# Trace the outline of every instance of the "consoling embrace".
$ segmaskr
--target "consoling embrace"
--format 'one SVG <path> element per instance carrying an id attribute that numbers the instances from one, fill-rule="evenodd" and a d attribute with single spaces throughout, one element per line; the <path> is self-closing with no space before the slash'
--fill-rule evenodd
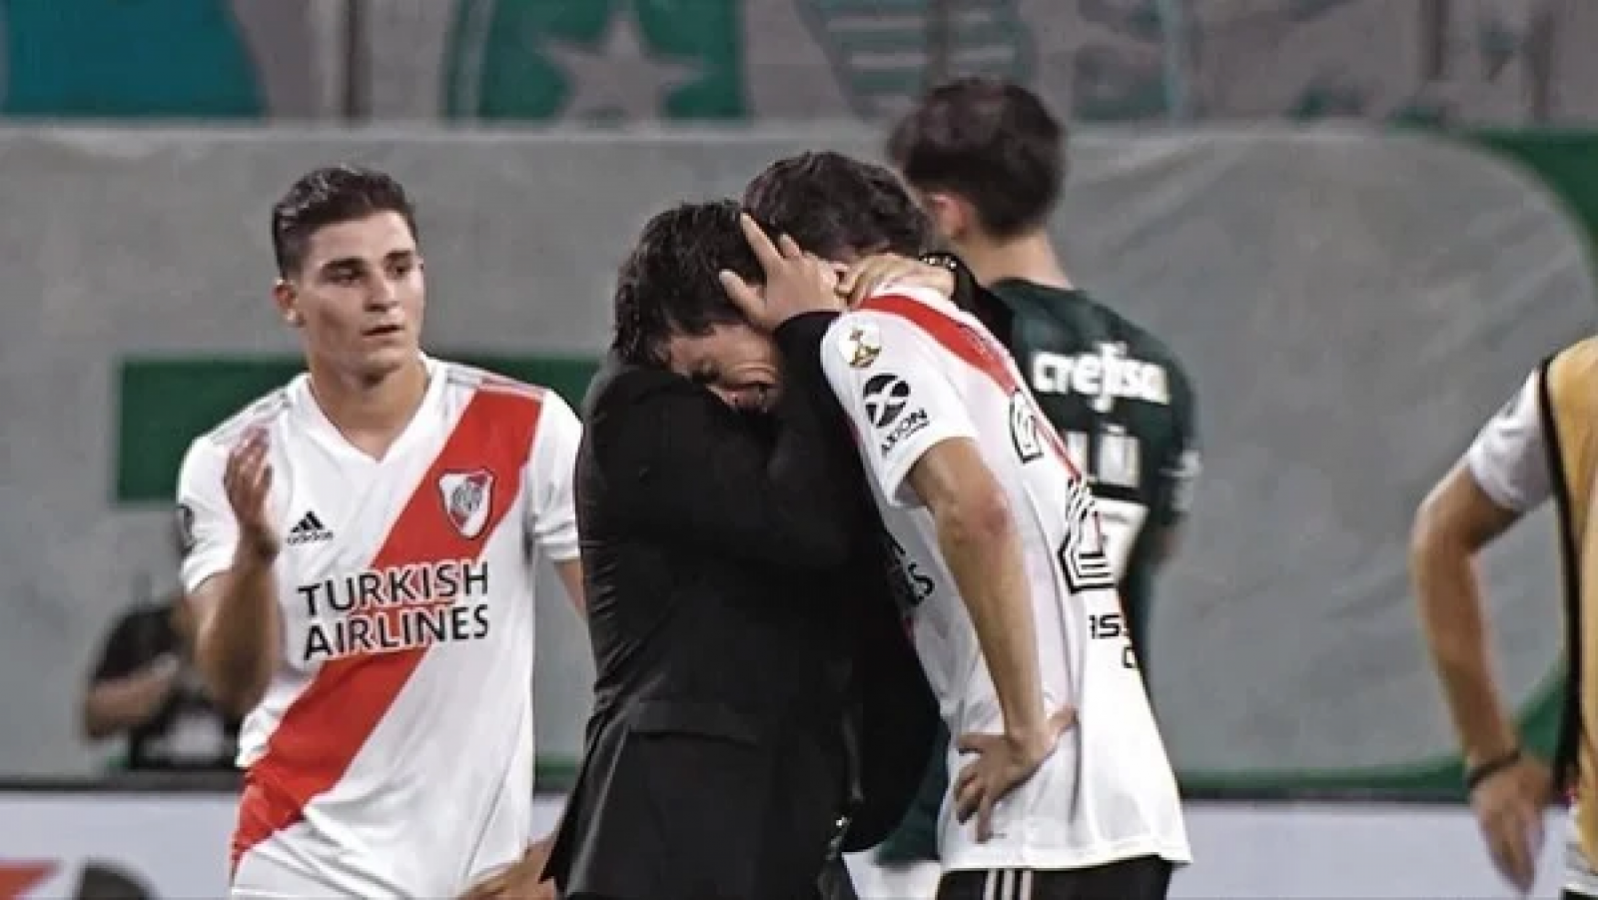
<path id="1" fill-rule="evenodd" d="M 1163 897 L 1172 866 L 1188 859 L 1175 785 L 1136 670 L 1124 668 L 1125 649 L 1087 638 L 1087 616 L 1117 606 L 1088 493 L 990 330 L 982 292 L 954 258 L 934 255 L 932 227 L 891 171 L 825 152 L 778 161 L 750 185 L 743 202 L 686 203 L 652 218 L 618 276 L 612 354 L 589 390 L 575 485 L 589 624 L 597 672 L 584 761 L 545 870 L 566 898 L 753 900 L 855 896 L 840 853 L 876 845 L 899 822 L 925 772 L 940 713 L 955 738 L 940 837 L 946 867 L 939 897 L 995 896 L 995 877 L 1039 897 Z"/>

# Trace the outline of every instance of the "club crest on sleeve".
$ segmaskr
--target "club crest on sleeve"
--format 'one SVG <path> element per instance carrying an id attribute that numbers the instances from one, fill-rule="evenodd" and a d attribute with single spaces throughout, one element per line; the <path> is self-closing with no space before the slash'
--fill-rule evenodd
<path id="1" fill-rule="evenodd" d="M 1024 391 L 1017 389 L 1011 396 L 1009 408 L 1010 431 L 1013 445 L 1018 461 L 1024 465 L 1040 458 L 1044 455 L 1044 448 L 1037 420 L 1030 400 Z"/>
<path id="2" fill-rule="evenodd" d="M 838 348 L 844 360 L 850 367 L 859 369 L 871 366 L 880 355 L 882 348 L 880 333 L 876 327 L 870 323 L 856 322 L 849 324 L 847 331 L 839 340 Z"/>
<path id="3" fill-rule="evenodd" d="M 493 473 L 484 469 L 467 472 L 446 472 L 439 477 L 438 484 L 444 509 L 451 523 L 462 536 L 470 540 L 480 536 L 488 520 L 492 504 Z"/>

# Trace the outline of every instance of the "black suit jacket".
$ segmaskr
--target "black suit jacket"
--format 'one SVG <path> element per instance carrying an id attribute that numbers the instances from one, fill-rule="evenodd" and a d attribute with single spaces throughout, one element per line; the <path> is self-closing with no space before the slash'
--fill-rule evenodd
<path id="1" fill-rule="evenodd" d="M 936 712 L 895 611 L 874 516 L 844 424 L 820 368 L 819 342 L 832 316 L 816 314 L 788 322 L 776 336 L 786 358 L 786 389 L 771 430 L 756 427 L 703 388 L 668 372 L 611 362 L 590 388 L 576 483 L 590 635 L 596 662 L 595 709 L 587 729 L 585 757 L 546 871 L 565 893 L 657 900 L 783 900 L 812 897 L 840 815 L 851 811 L 862 824 L 850 844 L 891 828 L 912 796 L 929 744 Z"/>

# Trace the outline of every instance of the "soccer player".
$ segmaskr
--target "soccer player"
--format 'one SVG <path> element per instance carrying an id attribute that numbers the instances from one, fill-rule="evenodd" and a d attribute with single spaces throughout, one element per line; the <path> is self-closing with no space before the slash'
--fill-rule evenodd
<path id="1" fill-rule="evenodd" d="M 1410 563 L 1423 627 L 1465 759 L 1467 789 L 1491 857 L 1500 872 L 1523 892 L 1531 889 L 1542 841 L 1544 813 L 1556 798 L 1556 784 L 1575 787 L 1564 882 L 1565 897 L 1598 897 L 1598 821 L 1591 753 L 1580 723 L 1591 720 L 1591 619 L 1593 579 L 1586 576 L 1594 539 L 1590 523 L 1594 458 L 1589 449 L 1596 410 L 1591 409 L 1592 382 L 1598 370 L 1598 344 L 1589 339 L 1564 350 L 1532 372 L 1509 402 L 1483 426 L 1461 460 L 1437 483 L 1418 509 L 1412 529 Z M 1514 721 L 1494 681 L 1487 648 L 1483 590 L 1473 565 L 1474 556 L 1551 497 L 1556 500 L 1565 568 L 1570 685 L 1557 762 L 1553 769 L 1522 746 Z"/>
<path id="2" fill-rule="evenodd" d="M 259 399 L 193 443 L 182 465 L 177 498 L 186 539 L 181 578 L 198 617 L 196 665 L 219 704 L 245 717 L 238 761 L 247 771 L 232 848 L 232 897 L 383 897 L 524 896 L 537 890 L 543 846 L 530 840 L 533 765 L 534 561 L 551 560 L 574 601 L 582 596 L 571 485 L 580 425 L 570 408 L 552 392 L 421 354 L 425 281 L 412 204 L 400 184 L 378 171 L 341 167 L 316 170 L 296 181 L 272 210 L 271 231 L 279 278 L 272 294 L 283 321 L 300 335 L 308 372 Z"/>
<path id="3" fill-rule="evenodd" d="M 1067 167 L 1064 130 L 1037 96 L 1016 84 L 971 77 L 935 88 L 894 127 L 888 142 L 889 157 L 922 200 L 939 231 L 1002 309 L 989 323 L 1017 360 L 1042 412 L 1064 438 L 1071 457 L 1092 486 L 1133 643 L 1147 679 L 1150 666 L 1148 632 L 1153 585 L 1159 568 L 1173 553 L 1199 463 L 1194 393 L 1182 364 L 1160 339 L 1075 286 L 1052 246 L 1046 227 L 1061 195 Z"/>
<path id="4" fill-rule="evenodd" d="M 1016 359 L 1047 421 L 1063 436 L 1071 458 L 1092 486 L 1129 633 L 1148 687 L 1152 664 L 1149 634 L 1154 585 L 1159 569 L 1175 551 L 1199 460 L 1194 393 L 1182 364 L 1157 337 L 1075 286 L 1051 244 L 1046 227 L 1062 193 L 1067 166 L 1064 131 L 1039 98 L 1019 85 L 970 77 L 935 88 L 892 128 L 887 156 L 916 191 L 942 234 L 996 302 L 983 318 Z M 922 802 L 882 853 L 884 863 L 935 855 L 918 821 L 927 819 L 946 783 L 946 773 L 933 771 Z"/>
<path id="5" fill-rule="evenodd" d="M 1008 354 L 978 319 L 932 290 L 889 283 L 831 325 L 821 353 L 829 382 L 847 412 L 878 504 L 905 570 L 920 573 L 912 618 L 916 645 L 957 743 L 947 763 L 958 771 L 941 825 L 944 872 L 937 894 L 945 900 L 994 896 L 1155 898 L 1165 896 L 1173 864 L 1190 860 L 1177 789 L 1121 617 L 1113 572 L 1090 489 L 1041 415 Z M 769 329 L 826 301 L 793 293 L 759 295 L 727 274 L 732 294 L 754 324 Z M 1078 724 L 1054 746 L 1048 712 L 1074 708 Z M 762 259 L 776 252 L 751 224 Z"/>

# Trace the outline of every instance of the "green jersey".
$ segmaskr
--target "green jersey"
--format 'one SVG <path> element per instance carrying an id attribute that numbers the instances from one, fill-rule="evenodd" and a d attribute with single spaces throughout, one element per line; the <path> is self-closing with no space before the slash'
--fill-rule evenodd
<path id="1" fill-rule="evenodd" d="M 1161 532 L 1175 525 L 1186 514 L 1192 481 L 1199 468 L 1195 397 L 1185 371 L 1172 352 L 1149 332 L 1080 291 L 1056 289 L 1017 279 L 992 284 L 988 293 L 1004 304 L 1010 316 L 1005 340 L 1042 411 L 1064 439 L 1070 455 L 1092 484 L 1107 545 L 1118 577 L 1136 645 L 1142 649 Z"/>

